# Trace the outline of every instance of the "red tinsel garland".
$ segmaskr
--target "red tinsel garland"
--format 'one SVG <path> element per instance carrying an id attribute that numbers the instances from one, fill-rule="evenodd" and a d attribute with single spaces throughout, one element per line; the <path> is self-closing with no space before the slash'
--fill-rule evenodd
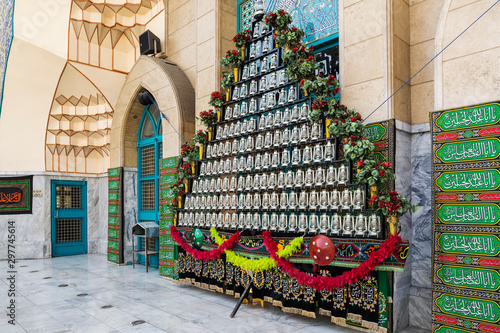
<path id="1" fill-rule="evenodd" d="M 227 240 L 217 248 L 209 251 L 202 251 L 195 249 L 186 243 L 182 237 L 180 233 L 175 227 L 176 226 L 171 226 L 170 230 L 173 240 L 187 252 L 195 258 L 202 261 L 219 259 L 225 250 L 231 250 L 236 244 L 239 240 L 240 236 L 240 231 L 238 231 L 234 234 Z"/>
<path id="2" fill-rule="evenodd" d="M 294 267 L 293 263 L 285 259 L 278 257 L 276 253 L 278 250 L 277 243 L 272 239 L 269 231 L 263 232 L 264 244 L 272 259 L 276 261 L 278 266 L 292 278 L 296 280 L 301 284 L 308 286 L 317 290 L 326 290 L 330 291 L 341 287 L 347 284 L 351 284 L 368 276 L 371 271 L 379 264 L 389 257 L 395 250 L 401 239 L 398 235 L 394 235 L 389 238 L 382 244 L 378 250 L 373 252 L 368 259 L 357 267 L 349 271 L 343 273 L 342 275 L 335 277 L 311 276 L 306 273 L 300 271 Z"/>

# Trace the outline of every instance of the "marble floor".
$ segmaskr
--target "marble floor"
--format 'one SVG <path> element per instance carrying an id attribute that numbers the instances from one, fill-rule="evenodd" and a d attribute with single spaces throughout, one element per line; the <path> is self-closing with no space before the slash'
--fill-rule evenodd
<path id="1" fill-rule="evenodd" d="M 199 289 L 188 285 L 177 285 L 168 279 L 160 278 L 156 269 L 152 269 L 146 274 L 144 266 L 136 266 L 135 270 L 130 266 L 118 266 L 107 262 L 105 255 L 83 255 L 76 256 L 34 260 L 21 260 L 16 263 L 17 274 L 16 287 L 16 321 L 14 326 L 7 323 L 8 289 L 7 261 L 0 261 L 0 333 L 19 332 L 163 332 L 188 333 L 229 332 L 233 333 L 256 332 L 292 332 L 296 333 L 317 332 L 347 333 L 356 331 L 336 326 L 324 318 L 317 320 L 283 313 L 278 308 L 270 306 L 264 307 L 242 305 L 235 318 L 228 318 L 237 300 L 232 297 Z M 409 329 L 403 333 L 419 333 L 424 331 Z M 134 325 L 139 320 L 145 322 Z"/>

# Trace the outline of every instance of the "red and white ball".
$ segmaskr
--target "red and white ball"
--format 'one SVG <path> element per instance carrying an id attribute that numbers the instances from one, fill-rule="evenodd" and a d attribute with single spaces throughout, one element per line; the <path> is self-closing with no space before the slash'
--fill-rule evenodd
<path id="1" fill-rule="evenodd" d="M 321 235 L 317 235 L 310 241 L 309 248 L 309 252 L 313 261 L 317 264 L 322 266 L 330 264 L 333 260 L 335 255 L 335 247 L 333 243 L 327 236 Z"/>

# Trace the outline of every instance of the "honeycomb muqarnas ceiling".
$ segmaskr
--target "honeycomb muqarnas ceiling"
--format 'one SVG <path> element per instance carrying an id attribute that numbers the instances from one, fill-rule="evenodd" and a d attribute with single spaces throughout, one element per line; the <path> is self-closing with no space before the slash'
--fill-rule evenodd
<path id="1" fill-rule="evenodd" d="M 112 123 L 113 109 L 95 85 L 84 76 L 72 65 L 68 64 L 64 70 L 52 105 L 48 121 L 46 137 L 46 170 L 58 172 L 99 173 L 105 172 L 109 166 L 109 135 Z"/>
<path id="2" fill-rule="evenodd" d="M 164 9 L 164 4 L 162 0 L 73 0 L 70 17 L 69 52 L 68 56 L 69 60 L 117 71 L 128 72 L 140 55 L 139 48 L 138 36 L 146 30 L 146 25 Z"/>

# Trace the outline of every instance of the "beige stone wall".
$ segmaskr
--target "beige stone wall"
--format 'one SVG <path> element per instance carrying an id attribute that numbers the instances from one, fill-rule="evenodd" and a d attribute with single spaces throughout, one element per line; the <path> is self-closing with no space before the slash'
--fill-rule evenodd
<path id="1" fill-rule="evenodd" d="M 235 16 L 236 10 L 235 4 L 233 13 L 230 1 L 206 0 L 167 0 L 166 6 L 167 34 L 167 53 L 168 59 L 176 63 L 187 76 L 195 89 L 196 97 L 196 114 L 207 108 L 210 94 L 219 87 L 219 52 L 226 34 L 221 37 L 221 31 L 227 31 L 227 28 L 219 29 L 222 20 L 226 20 L 227 12 L 232 14 L 235 28 L 236 22 Z"/>
<path id="2" fill-rule="evenodd" d="M 444 0 L 412 0 L 410 10 L 410 34 L 411 66 L 410 70 L 412 75 L 424 66 L 436 53 L 436 34 L 443 5 Z M 411 83 L 411 115 L 412 123 L 417 124 L 425 123 L 429 121 L 429 112 L 434 110 L 434 64 L 431 64 L 413 79 Z"/>
<path id="3" fill-rule="evenodd" d="M 390 0 L 385 1 L 363 0 L 344 0 L 341 15 L 340 41 L 342 98 L 342 102 L 350 107 L 354 107 L 365 117 L 375 110 L 410 78 L 410 5 L 409 0 Z M 378 109 L 367 121 L 371 122 L 392 118 L 411 123 L 410 107 L 411 103 L 410 86 L 404 86 L 401 90 Z"/>
<path id="4" fill-rule="evenodd" d="M 498 36 L 500 29 L 500 23 L 498 19 L 500 12 L 500 6 L 497 5 L 457 40 L 430 65 L 412 80 L 411 93 L 411 119 L 413 124 L 419 124 L 428 122 L 429 112 L 436 110 L 465 106 L 499 99 L 500 83 L 500 40 Z M 410 9 L 411 73 L 415 73 L 491 6 L 496 2 L 492 0 L 412 0 Z"/>
<path id="5" fill-rule="evenodd" d="M 436 84 L 435 108 L 440 109 L 445 109 L 492 101 L 500 99 L 500 20 L 500 4 L 496 6 L 466 32 L 443 53 L 436 65 L 435 78 Z M 473 1 L 469 0 L 446 1 L 443 7 L 437 35 L 443 38 L 437 40 L 436 47 L 441 49 L 458 35 L 477 18 L 496 2 L 492 0 Z"/>

